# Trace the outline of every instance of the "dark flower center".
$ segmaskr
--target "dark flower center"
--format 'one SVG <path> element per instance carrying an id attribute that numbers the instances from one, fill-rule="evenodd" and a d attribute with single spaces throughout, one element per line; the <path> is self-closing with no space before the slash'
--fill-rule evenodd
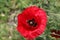
<path id="1" fill-rule="evenodd" d="M 31 26 L 36 27 L 37 24 L 33 18 L 32 20 L 28 20 L 28 24 Z"/>

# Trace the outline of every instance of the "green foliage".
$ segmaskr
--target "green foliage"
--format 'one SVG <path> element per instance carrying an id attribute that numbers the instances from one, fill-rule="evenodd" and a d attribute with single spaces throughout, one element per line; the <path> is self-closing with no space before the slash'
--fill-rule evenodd
<path id="1" fill-rule="evenodd" d="M 10 18 L 12 14 L 13 16 L 12 18 L 14 19 L 14 17 L 18 15 L 15 15 L 19 13 L 21 12 L 26 8 L 29 6 L 34 5 L 35 5 L 45 10 L 47 14 L 47 20 L 48 18 L 47 23 L 47 27 L 43 35 L 40 35 L 43 37 L 39 37 L 35 39 L 38 40 L 42 40 L 40 39 L 45 40 L 55 40 L 55 38 L 51 37 L 50 34 L 50 30 L 53 29 L 57 29 L 58 30 L 59 29 L 60 31 L 60 0 L 0 0 L 0 40 L 24 40 L 24 38 L 17 32 L 16 28 L 17 27 L 10 24 L 12 23 L 8 24 L 10 20 L 9 18 Z M 13 19 L 13 21 L 14 21 L 14 20 Z M 60 39 L 59 38 L 59 40 L 60 40 Z M 14 15 L 13 15 L 13 14 L 14 14 Z"/>
<path id="2" fill-rule="evenodd" d="M 45 40 L 41 37 L 37 37 L 36 40 Z"/>

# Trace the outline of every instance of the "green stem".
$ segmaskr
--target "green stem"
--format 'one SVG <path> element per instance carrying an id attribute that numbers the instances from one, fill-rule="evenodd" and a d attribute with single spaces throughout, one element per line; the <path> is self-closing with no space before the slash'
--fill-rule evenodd
<path id="1" fill-rule="evenodd" d="M 27 40 L 34 40 L 36 39 L 27 38 Z"/>

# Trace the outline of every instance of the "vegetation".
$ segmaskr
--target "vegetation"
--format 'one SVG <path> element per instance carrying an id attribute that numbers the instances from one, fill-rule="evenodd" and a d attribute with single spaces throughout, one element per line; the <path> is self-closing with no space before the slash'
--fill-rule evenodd
<path id="1" fill-rule="evenodd" d="M 47 26 L 45 27 L 47 27 L 45 31 L 40 37 L 36 38 L 36 40 L 43 40 L 41 39 L 46 40 L 54 40 L 57 38 L 51 37 L 50 33 L 51 34 L 50 30 L 51 32 L 51 28 L 52 29 L 60 30 L 60 0 L 0 0 L 0 40 L 24 40 L 24 38 L 18 33 L 16 29 L 17 25 L 17 15 L 23 11 L 26 7 L 33 5 L 35 5 L 45 10 L 47 14 L 48 19 Z M 59 38 L 58 40 L 60 40 Z"/>

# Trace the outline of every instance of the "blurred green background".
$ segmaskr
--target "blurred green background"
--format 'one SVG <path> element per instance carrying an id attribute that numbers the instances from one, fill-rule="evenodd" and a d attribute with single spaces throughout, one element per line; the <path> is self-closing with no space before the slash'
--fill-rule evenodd
<path id="1" fill-rule="evenodd" d="M 51 35 L 49 34 L 51 34 L 50 30 L 53 29 L 55 29 L 60 30 L 60 0 L 0 0 L 0 40 L 24 40 L 24 38 L 18 33 L 16 29 L 17 25 L 17 15 L 23 11 L 23 10 L 29 6 L 35 5 L 45 10 L 47 14 L 48 19 L 47 26 L 45 27 L 47 27 L 45 31 L 41 36 L 36 38 L 36 40 L 57 40 L 53 37 L 51 37 Z M 60 40 L 59 38 L 58 40 Z"/>

